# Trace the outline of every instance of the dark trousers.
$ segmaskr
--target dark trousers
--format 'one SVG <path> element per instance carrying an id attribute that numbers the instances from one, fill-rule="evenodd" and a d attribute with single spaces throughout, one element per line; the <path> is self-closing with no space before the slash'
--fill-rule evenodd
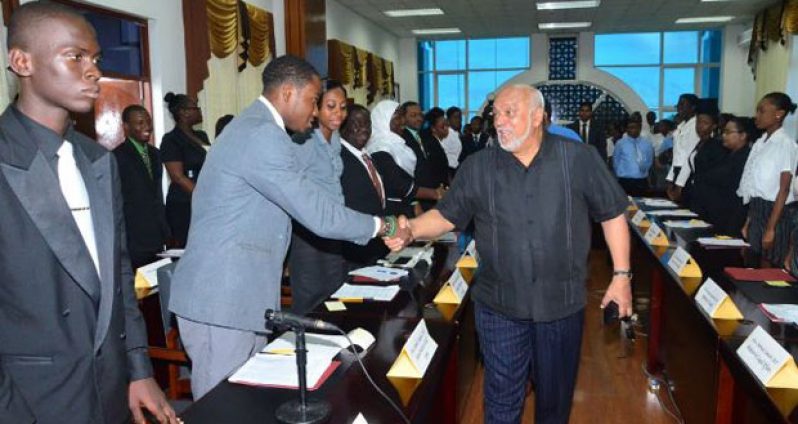
<path id="1" fill-rule="evenodd" d="M 646 178 L 639 179 L 633 178 L 623 178 L 619 177 L 618 179 L 619 183 L 626 193 L 632 196 L 638 197 L 639 196 L 643 196 L 648 189 L 648 182 Z"/>
<path id="2" fill-rule="evenodd" d="M 311 311 L 337 290 L 343 283 L 346 278 L 346 265 L 342 252 L 342 241 L 320 238 L 294 221 L 291 247 L 288 258 L 292 299 L 291 312 L 297 314 L 303 315 Z"/>
<path id="3" fill-rule="evenodd" d="M 513 319 L 496 312 L 476 302 L 475 307 L 476 325 L 485 366 L 484 399 L 484 422 L 488 424 L 521 423 L 526 384 L 531 378 L 535 394 L 535 423 L 540 424 L 568 423 L 579 363 L 584 317 L 584 309 L 562 319 L 550 322 L 537 322 Z"/>

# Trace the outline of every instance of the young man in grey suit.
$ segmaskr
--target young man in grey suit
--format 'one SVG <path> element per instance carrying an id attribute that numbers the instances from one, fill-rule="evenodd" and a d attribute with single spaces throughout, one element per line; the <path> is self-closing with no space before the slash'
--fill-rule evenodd
<path id="1" fill-rule="evenodd" d="M 263 93 L 257 100 L 230 123 L 209 152 L 192 199 L 192 220 L 186 251 L 178 265 L 173 278 L 170 308 L 177 316 L 182 340 L 192 363 L 192 391 L 195 399 L 202 397 L 265 344 L 264 310 L 280 308 L 280 285 L 284 260 L 290 240 L 292 218 L 322 237 L 352 241 L 364 245 L 373 237 L 393 232 L 396 227 L 394 218 L 382 219 L 352 211 L 330 197 L 296 167 L 287 129 L 297 132 L 308 130 L 317 111 L 317 101 L 321 86 L 318 73 L 304 60 L 289 55 L 271 61 L 263 71 Z"/>
<path id="2" fill-rule="evenodd" d="M 8 25 L 9 68 L 19 77 L 19 99 L 0 116 L 0 314 L 0 423 L 119 423 L 131 421 L 144 423 L 143 407 L 163 423 L 178 421 L 152 376 L 144 324 L 137 306 L 126 245 L 119 176 L 113 155 L 69 126 L 69 112 L 89 112 L 99 93 L 99 48 L 93 28 L 84 18 L 67 8 L 33 1 L 16 10 Z"/>

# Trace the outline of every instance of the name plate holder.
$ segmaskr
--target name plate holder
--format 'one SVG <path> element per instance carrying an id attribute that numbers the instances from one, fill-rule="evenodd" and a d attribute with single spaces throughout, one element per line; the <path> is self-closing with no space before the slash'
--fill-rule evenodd
<path id="1" fill-rule="evenodd" d="M 696 294 L 695 299 L 699 306 L 713 319 L 726 320 L 740 320 L 744 317 L 727 293 L 712 279 L 708 278 L 700 288 Z"/>
<path id="2" fill-rule="evenodd" d="M 473 278 L 474 273 L 478 266 L 479 259 L 474 240 L 472 240 L 468 245 L 464 253 L 458 261 L 456 267 L 461 273 L 466 282 L 470 283 Z"/>
<path id="3" fill-rule="evenodd" d="M 387 373 L 387 377 L 422 379 L 434 355 L 438 345 L 430 335 L 427 328 L 424 320 L 422 319 L 408 338 L 399 355 Z"/>
<path id="4" fill-rule="evenodd" d="M 737 354 L 763 385 L 769 388 L 798 389 L 798 368 L 792 355 L 788 352 L 762 328 L 757 326 L 738 349 Z"/>
<path id="5" fill-rule="evenodd" d="M 171 258 L 164 258 L 143 266 L 137 269 L 134 278 L 134 288 L 139 290 L 144 289 L 151 289 L 156 287 L 159 285 L 157 273 L 158 269 L 173 262 Z"/>
<path id="6" fill-rule="evenodd" d="M 666 247 L 670 245 L 670 242 L 667 236 L 657 224 L 653 223 L 652 222 L 644 237 L 647 243 L 652 246 L 657 246 Z"/>
<path id="7" fill-rule="evenodd" d="M 468 290 L 468 286 L 459 269 L 455 269 L 451 276 L 444 285 L 433 300 L 434 303 L 439 304 L 455 304 L 459 305 L 462 301 L 465 295 Z"/>
<path id="8" fill-rule="evenodd" d="M 685 277 L 702 278 L 702 272 L 699 266 L 691 256 L 683 247 L 677 247 L 676 249 L 670 257 L 667 264 L 679 277 Z"/>
<path id="9" fill-rule="evenodd" d="M 632 216 L 631 222 L 635 225 L 642 228 L 650 227 L 651 223 L 647 218 L 646 220 L 646 215 L 642 211 L 638 210 L 633 217 Z"/>
<path id="10" fill-rule="evenodd" d="M 628 196 L 629 206 L 628 204 L 627 211 L 634 211 L 638 210 L 638 207 L 634 200 L 631 196 Z"/>

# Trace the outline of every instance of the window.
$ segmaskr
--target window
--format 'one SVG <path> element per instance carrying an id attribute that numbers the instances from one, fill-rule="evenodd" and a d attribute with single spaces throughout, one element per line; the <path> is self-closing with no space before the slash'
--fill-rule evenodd
<path id="1" fill-rule="evenodd" d="M 419 86 L 419 97 L 422 108 L 426 110 L 434 106 L 438 106 L 445 109 L 451 106 L 459 106 L 464 112 L 464 121 L 478 114 L 488 95 L 514 76 L 530 68 L 530 46 L 528 37 L 511 38 L 424 41 L 418 42 Z"/>
<path id="2" fill-rule="evenodd" d="M 720 60 L 722 45 L 722 33 L 718 29 L 707 31 L 687 31 L 611 34 L 596 34 L 595 39 L 595 65 L 625 82 L 642 98 L 646 105 L 660 117 L 674 114 L 679 95 L 685 93 L 692 93 L 705 97 L 717 98 L 719 94 L 720 76 Z"/>

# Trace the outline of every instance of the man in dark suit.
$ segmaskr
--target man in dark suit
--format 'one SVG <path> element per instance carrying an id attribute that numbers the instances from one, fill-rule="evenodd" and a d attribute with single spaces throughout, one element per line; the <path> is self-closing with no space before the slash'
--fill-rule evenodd
<path id="1" fill-rule="evenodd" d="M 568 127 L 579 135 L 581 140 L 587 144 L 594 146 L 598 151 L 601 158 L 606 162 L 607 158 L 607 154 L 605 130 L 601 124 L 593 120 L 593 111 L 591 102 L 582 102 L 578 111 L 579 119 Z"/>
<path id="2" fill-rule="evenodd" d="M 162 251 L 170 232 L 165 217 L 162 189 L 162 164 L 159 152 L 156 148 L 148 144 L 152 133 L 152 120 L 147 110 L 139 105 L 131 105 L 124 109 L 122 116 L 126 140 L 114 150 L 119 170 L 123 198 L 128 250 L 133 270 L 157 260 L 156 254 Z"/>
<path id="3" fill-rule="evenodd" d="M 129 423 L 132 411 L 134 422 L 143 423 L 142 407 L 147 409 L 162 423 L 177 423 L 177 418 L 152 377 L 145 327 L 136 303 L 132 275 L 126 249 L 121 196 L 116 162 L 108 151 L 69 126 L 69 112 L 88 113 L 99 93 L 98 45 L 93 28 L 80 14 L 50 3 L 30 2 L 15 10 L 8 27 L 9 67 L 19 78 L 19 98 L 0 117 L 0 291 L 0 423 Z"/>
<path id="4" fill-rule="evenodd" d="M 369 110 L 359 104 L 349 105 L 347 117 L 340 130 L 342 148 L 340 153 L 343 164 L 343 169 L 340 179 L 344 197 L 345 206 L 359 212 L 380 216 L 385 216 L 386 194 L 382 178 L 373 163 L 370 156 L 364 149 L 371 135 L 371 122 Z M 380 239 L 373 239 L 365 247 L 349 242 L 343 242 L 343 255 L 350 269 L 372 264 L 388 253 L 388 249 Z"/>
<path id="5" fill-rule="evenodd" d="M 483 130 L 483 119 L 479 116 L 474 116 L 470 122 L 470 132 L 469 132 L 461 137 L 462 145 L 462 150 L 459 159 L 460 165 L 470 155 L 482 149 L 486 146 L 489 136 L 488 132 Z"/>
<path id="6" fill-rule="evenodd" d="M 423 142 L 420 131 L 423 123 L 424 117 L 419 104 L 413 101 L 409 101 L 402 104 L 399 109 L 405 121 L 405 127 L 401 135 L 404 140 L 406 145 L 412 149 L 415 154 L 417 159 L 416 166 L 416 173 L 415 178 L 418 178 L 418 171 L 423 168 L 424 164 L 428 157 L 428 153 Z"/>

